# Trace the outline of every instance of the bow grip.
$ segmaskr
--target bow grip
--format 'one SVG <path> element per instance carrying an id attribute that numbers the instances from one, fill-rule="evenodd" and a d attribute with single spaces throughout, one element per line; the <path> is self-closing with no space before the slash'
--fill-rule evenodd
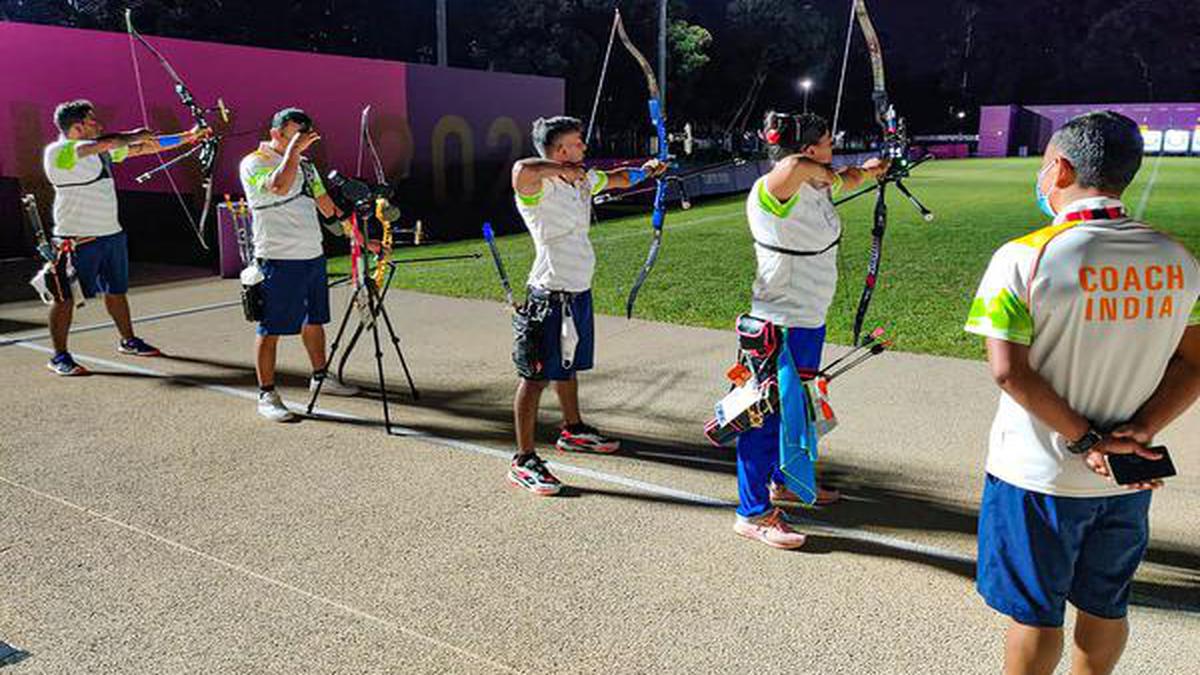
<path id="1" fill-rule="evenodd" d="M 657 98 L 650 98 L 648 104 L 650 117 L 656 129 L 658 140 L 658 158 L 664 160 L 668 157 L 667 137 L 664 119 L 662 114 L 661 101 Z"/>

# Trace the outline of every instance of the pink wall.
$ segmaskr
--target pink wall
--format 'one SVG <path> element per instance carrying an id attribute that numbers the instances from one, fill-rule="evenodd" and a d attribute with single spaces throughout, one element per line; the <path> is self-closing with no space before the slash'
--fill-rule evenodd
<path id="1" fill-rule="evenodd" d="M 302 107 L 312 115 L 324 138 L 311 153 L 321 167 L 354 171 L 361 107 L 372 104 L 372 133 L 390 177 L 407 175 L 412 158 L 412 143 L 407 120 L 405 64 L 393 62 L 151 37 L 147 40 L 166 56 L 202 104 L 211 104 L 220 96 L 233 112 L 227 132 L 235 135 L 223 140 L 216 175 L 216 192 L 240 192 L 236 176 L 237 161 L 256 146 L 275 111 L 290 104 Z M 58 135 L 52 119 L 54 105 L 64 100 L 87 97 L 97 105 L 102 121 L 110 131 L 143 126 L 128 38 L 125 34 L 0 22 L 0 136 L 0 175 L 18 177 L 25 189 L 44 190 L 46 186 L 41 167 L 41 148 Z M 145 48 L 138 44 L 135 51 L 141 70 L 151 128 L 166 132 L 189 127 L 192 121 L 162 67 Z M 194 163 L 187 161 L 172 173 L 183 192 L 194 190 L 198 180 Z M 119 186 L 129 188 L 135 174 L 158 163 L 155 157 L 133 159 L 136 170 L 118 171 Z M 137 189 L 169 190 L 166 181 L 159 176 Z"/>

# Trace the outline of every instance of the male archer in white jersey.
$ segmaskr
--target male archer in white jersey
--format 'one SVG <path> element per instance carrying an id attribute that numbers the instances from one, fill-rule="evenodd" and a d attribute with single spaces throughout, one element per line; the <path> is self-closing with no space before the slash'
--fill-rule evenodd
<path id="1" fill-rule="evenodd" d="M 628 187 L 666 171 L 666 165 L 651 159 L 639 168 L 622 168 L 611 171 L 585 170 L 582 165 L 587 148 L 579 119 L 561 116 L 535 120 L 531 137 L 540 157 L 518 161 L 513 167 L 512 180 L 517 207 L 533 239 L 537 253 L 528 280 L 528 300 L 523 316 L 532 319 L 533 330 L 518 331 L 514 347 L 514 361 L 521 379 L 513 402 L 517 447 L 509 473 L 510 482 L 540 495 L 555 495 L 562 487 L 535 452 L 534 438 L 539 401 L 548 381 L 553 382 L 564 416 L 556 448 L 614 453 L 620 445 L 581 420 L 576 373 L 592 368 L 594 336 L 591 291 L 595 257 L 589 237 L 593 196 L 603 191 Z"/>
<path id="2" fill-rule="evenodd" d="M 55 374 L 65 376 L 86 375 L 89 371 L 76 363 L 66 347 L 74 306 L 69 284 L 65 283 L 68 265 L 73 267 L 84 296 L 89 298 L 103 292 L 105 305 L 121 337 L 118 347 L 120 353 L 141 356 L 157 356 L 161 352 L 134 335 L 126 293 L 128 288 L 128 250 L 126 236 L 118 220 L 117 198 L 113 176 L 113 165 L 131 157 L 186 147 L 205 139 L 212 132 L 195 128 L 187 132 L 157 136 L 145 129 L 105 134 L 92 103 L 86 100 L 74 100 L 57 105 L 54 120 L 62 135 L 44 149 L 43 165 L 46 176 L 55 189 L 53 234 L 60 244 L 49 323 L 55 354 L 46 366 Z"/>

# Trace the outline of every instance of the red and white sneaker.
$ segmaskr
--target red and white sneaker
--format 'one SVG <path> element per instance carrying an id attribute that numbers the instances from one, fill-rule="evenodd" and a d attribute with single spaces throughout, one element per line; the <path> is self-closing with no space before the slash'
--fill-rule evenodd
<path id="1" fill-rule="evenodd" d="M 785 522 L 783 511 L 777 508 L 764 515 L 752 518 L 738 516 L 733 528 L 736 533 L 744 537 L 761 542 L 769 546 L 780 549 L 797 549 L 803 546 L 806 540 L 805 535 L 795 531 Z"/>
<path id="2" fill-rule="evenodd" d="M 781 504 L 791 506 L 809 507 L 809 505 L 804 502 L 792 491 L 783 485 L 772 482 L 768 485 L 772 504 L 777 505 Z M 815 506 L 828 506 L 841 500 L 841 494 L 838 490 L 818 485 Z"/>
<path id="3" fill-rule="evenodd" d="M 556 477 L 552 475 L 541 458 L 532 453 L 514 455 L 508 475 L 509 481 L 515 485 L 541 496 L 551 496 L 560 492 L 562 485 Z"/>
<path id="4" fill-rule="evenodd" d="M 566 425 L 561 428 L 559 437 L 556 443 L 558 449 L 564 451 L 586 451 L 606 454 L 616 452 L 620 447 L 620 441 L 604 436 L 596 428 L 582 422 L 571 425 Z"/>

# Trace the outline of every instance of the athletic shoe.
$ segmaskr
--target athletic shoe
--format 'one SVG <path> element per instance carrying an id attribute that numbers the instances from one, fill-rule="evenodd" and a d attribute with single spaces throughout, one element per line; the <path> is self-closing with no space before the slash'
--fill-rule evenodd
<path id="1" fill-rule="evenodd" d="M 260 392 L 258 397 L 257 408 L 259 414 L 264 417 L 272 421 L 281 422 L 287 422 L 295 420 L 295 415 L 284 405 L 278 392 L 273 390 L 272 391 Z"/>
<path id="2" fill-rule="evenodd" d="M 568 451 L 587 451 L 599 453 L 613 453 L 620 449 L 620 441 L 604 436 L 595 428 L 587 424 L 580 422 L 575 424 L 562 427 L 556 446 L 559 450 Z"/>
<path id="3" fill-rule="evenodd" d="M 161 351 L 150 345 L 138 337 L 134 337 L 127 340 L 120 340 L 117 351 L 123 354 L 147 357 L 161 356 Z"/>
<path id="4" fill-rule="evenodd" d="M 783 485 L 773 482 L 769 483 L 770 499 L 773 505 L 783 504 L 793 506 L 809 507 L 809 505 L 801 500 L 795 493 Z M 828 506 L 841 500 L 841 494 L 838 490 L 817 485 L 818 493 L 814 506 Z"/>
<path id="5" fill-rule="evenodd" d="M 355 385 L 343 383 L 338 378 L 325 375 L 319 391 L 323 394 L 328 394 L 332 396 L 341 396 L 346 397 L 355 396 L 360 393 L 360 389 Z M 309 389 L 310 393 L 316 391 L 318 386 L 319 379 L 315 377 L 310 379 Z"/>
<path id="6" fill-rule="evenodd" d="M 509 481 L 515 485 L 528 490 L 538 495 L 549 496 L 557 494 L 563 486 L 550 472 L 541 458 L 534 453 L 529 453 L 522 455 L 515 455 L 512 462 L 508 476 Z"/>
<path id="7" fill-rule="evenodd" d="M 739 515 L 733 527 L 735 533 L 747 538 L 759 541 L 775 548 L 784 549 L 797 549 L 804 545 L 806 539 L 804 535 L 793 530 L 785 521 L 783 511 L 777 508 L 766 514 L 752 518 L 746 518 Z"/>
<path id="8" fill-rule="evenodd" d="M 78 376 L 89 375 L 90 371 L 75 362 L 72 356 L 67 352 L 62 352 L 55 355 L 45 366 L 57 375 L 62 376 Z"/>

